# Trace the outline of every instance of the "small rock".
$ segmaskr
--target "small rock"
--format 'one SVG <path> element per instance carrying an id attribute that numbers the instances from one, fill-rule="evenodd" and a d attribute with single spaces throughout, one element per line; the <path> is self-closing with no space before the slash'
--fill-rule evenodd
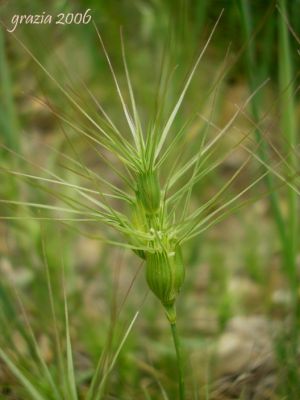
<path id="1" fill-rule="evenodd" d="M 260 300 L 261 296 L 261 291 L 258 285 L 248 278 L 246 277 L 236 277 L 231 280 L 231 281 L 228 288 L 229 293 L 240 301 L 245 301 L 246 303 L 255 304 Z"/>
<path id="2" fill-rule="evenodd" d="M 277 306 L 287 306 L 291 304 L 292 298 L 291 294 L 289 290 L 280 289 L 273 291 L 271 299 L 273 304 Z"/>

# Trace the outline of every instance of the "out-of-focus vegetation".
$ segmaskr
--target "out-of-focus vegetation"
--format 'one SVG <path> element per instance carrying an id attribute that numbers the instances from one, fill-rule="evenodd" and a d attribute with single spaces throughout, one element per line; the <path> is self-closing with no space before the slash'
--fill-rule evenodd
<path id="1" fill-rule="evenodd" d="M 144 124 L 154 118 L 157 107 L 163 105 L 161 118 L 165 120 L 176 102 L 186 79 L 222 10 L 223 14 L 172 127 L 171 134 L 175 135 L 188 120 L 182 141 L 166 165 L 164 180 L 180 158 L 188 159 L 202 144 L 203 136 L 212 141 L 236 113 L 228 130 L 214 149 L 214 160 L 225 160 L 195 185 L 191 201 L 194 209 L 208 202 L 238 172 L 222 199 L 223 203 L 239 195 L 237 201 L 217 223 L 185 245 L 186 280 L 178 302 L 178 326 L 182 339 L 186 380 L 186 399 L 300 399 L 299 351 L 299 144 L 299 85 L 300 1 L 207 0 L 61 1 L 44 2 L 34 0 L 4 2 L 0 4 L 2 27 L 0 34 L 0 154 L 1 160 L 0 211 L 0 322 L 0 399 L 75 399 L 75 381 L 80 399 L 175 399 L 177 395 L 177 376 L 174 352 L 164 314 L 145 283 L 144 266 L 132 251 L 108 244 L 104 240 L 123 240 L 104 225 L 67 212 L 66 208 L 76 208 L 81 200 L 73 188 L 86 185 L 89 190 L 110 190 L 101 182 L 102 177 L 123 189 L 122 181 L 114 169 L 116 161 L 109 152 L 98 147 L 77 130 L 85 129 L 87 121 L 62 92 L 49 74 L 96 120 L 101 118 L 97 101 L 126 136 L 126 123 L 113 81 L 93 24 L 39 25 L 19 25 L 13 34 L 6 32 L 13 15 L 89 11 L 100 31 L 125 97 L 129 101 L 121 49 L 120 31 L 122 27 L 129 69 L 140 115 Z M 217 201 L 210 207 L 212 212 L 223 204 Z M 48 74 L 35 62 L 34 57 L 44 66 Z M 112 199 L 112 205 L 120 207 L 118 199 Z"/>

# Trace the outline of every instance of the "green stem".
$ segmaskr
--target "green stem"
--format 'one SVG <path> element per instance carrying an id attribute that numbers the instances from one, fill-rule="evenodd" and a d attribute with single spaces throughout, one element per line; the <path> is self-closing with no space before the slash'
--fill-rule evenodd
<path id="1" fill-rule="evenodd" d="M 287 2 L 284 0 L 279 0 L 279 7 L 283 15 L 279 15 L 279 87 L 281 95 L 281 112 L 282 110 L 281 126 L 284 137 L 286 139 L 288 155 L 287 158 L 291 170 L 296 171 L 298 167 L 297 155 L 295 151 L 297 144 L 297 130 L 295 114 L 293 75 L 293 67 L 288 32 L 288 28 L 283 16 L 287 15 Z M 287 240 L 289 252 L 289 263 L 287 266 L 287 270 L 294 296 L 294 301 L 298 302 L 297 266 L 298 232 L 298 196 L 296 192 L 288 187 L 288 195 L 289 213 L 287 218 L 287 222 L 289 227 Z"/>
<path id="2" fill-rule="evenodd" d="M 176 353 L 177 363 L 178 374 L 179 386 L 179 398 L 180 400 L 184 400 L 185 398 L 185 388 L 183 370 L 183 364 L 181 354 L 181 346 L 179 337 L 176 325 L 176 321 L 172 321 L 174 322 L 170 322 L 171 332 L 172 330 L 173 341 Z"/>

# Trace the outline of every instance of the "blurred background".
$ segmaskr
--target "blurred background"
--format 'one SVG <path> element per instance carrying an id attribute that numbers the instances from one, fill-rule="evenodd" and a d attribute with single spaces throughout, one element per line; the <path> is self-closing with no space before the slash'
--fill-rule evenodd
<path id="1" fill-rule="evenodd" d="M 166 115 L 170 112 L 197 57 L 222 11 L 220 22 L 196 73 L 174 125 L 174 132 L 188 119 L 194 117 L 185 132 L 185 158 L 200 144 L 206 118 L 212 121 L 208 135 L 213 138 L 258 87 L 262 87 L 238 116 L 216 149 L 216 158 L 225 160 L 196 186 L 192 200 L 197 205 L 208 201 L 242 165 L 249 155 L 241 146 L 230 151 L 245 134 L 249 135 L 256 154 L 230 186 L 227 199 L 235 196 L 265 172 L 265 176 L 241 199 L 241 205 L 210 229 L 186 245 L 184 255 L 187 272 L 186 281 L 178 302 L 178 327 L 182 336 L 187 383 L 187 399 L 299 399 L 300 388 L 299 365 L 299 238 L 298 234 L 299 204 L 299 95 L 300 1 L 222 0 L 123 0 L 23 1 L 1 1 L 0 62 L 0 147 L 1 166 L 0 261 L 1 347 L 8 350 L 18 366 L 47 391 L 42 372 L 38 369 L 26 320 L 30 322 L 42 355 L 54 376 L 59 379 L 58 356 L 55 344 L 55 334 L 64 331 L 63 286 L 67 292 L 70 334 L 72 341 L 75 369 L 80 395 L 84 399 L 98 360 L 102 354 L 102 368 L 113 357 L 135 312 L 141 310 L 105 386 L 105 399 L 175 399 L 177 391 L 176 370 L 169 329 L 159 303 L 148 290 L 140 261 L 131 251 L 103 243 L 98 237 L 116 238 L 103 225 L 85 221 L 71 221 L 62 209 L 42 209 L 41 203 L 63 208 L 61 201 L 75 195 L 71 188 L 32 178 L 27 175 L 50 179 L 58 176 L 74 185 L 84 184 L 84 165 L 97 174 L 116 184 L 123 184 L 105 159 L 116 165 L 116 160 L 105 150 L 102 155 L 75 127 L 85 127 L 85 119 L 63 94 L 56 82 L 66 89 L 97 120 L 98 111 L 91 92 L 118 126 L 124 126 L 124 117 L 110 71 L 93 24 L 55 24 L 55 15 L 88 11 L 100 32 L 117 76 L 127 99 L 125 74 L 122 60 L 120 32 L 122 26 L 127 59 L 140 114 L 145 125 L 153 117 L 163 66 L 167 66 L 168 89 L 164 98 Z M 5 363 L 0 361 L 0 399 L 28 399 L 21 382 Z M 18 24 L 13 33 L 9 33 L 14 15 L 52 15 L 52 24 Z M 56 312 L 57 328 L 53 325 L 52 310 Z M 48 270 L 52 284 L 52 298 L 49 292 Z M 214 100 L 207 101 L 216 88 Z M 66 276 L 62 284 L 62 265 Z M 62 116 L 75 125 L 66 124 Z M 38 65 L 35 58 L 48 72 Z"/>

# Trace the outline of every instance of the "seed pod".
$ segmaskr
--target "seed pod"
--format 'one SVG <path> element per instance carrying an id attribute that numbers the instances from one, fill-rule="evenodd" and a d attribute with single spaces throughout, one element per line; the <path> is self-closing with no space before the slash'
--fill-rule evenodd
<path id="1" fill-rule="evenodd" d="M 168 309 L 172 308 L 178 295 L 185 278 L 185 271 L 183 263 L 181 248 L 179 245 L 175 245 L 172 251 L 168 252 L 164 250 L 160 252 L 148 253 L 146 255 L 146 278 L 150 289 L 160 300 L 165 308 Z"/>
<path id="2" fill-rule="evenodd" d="M 136 196 L 143 206 L 145 210 L 148 214 L 156 213 L 159 210 L 161 194 L 160 190 L 160 186 L 158 178 L 156 171 L 147 171 L 149 172 L 144 172 L 138 175 L 137 179 L 137 183 Z"/>

